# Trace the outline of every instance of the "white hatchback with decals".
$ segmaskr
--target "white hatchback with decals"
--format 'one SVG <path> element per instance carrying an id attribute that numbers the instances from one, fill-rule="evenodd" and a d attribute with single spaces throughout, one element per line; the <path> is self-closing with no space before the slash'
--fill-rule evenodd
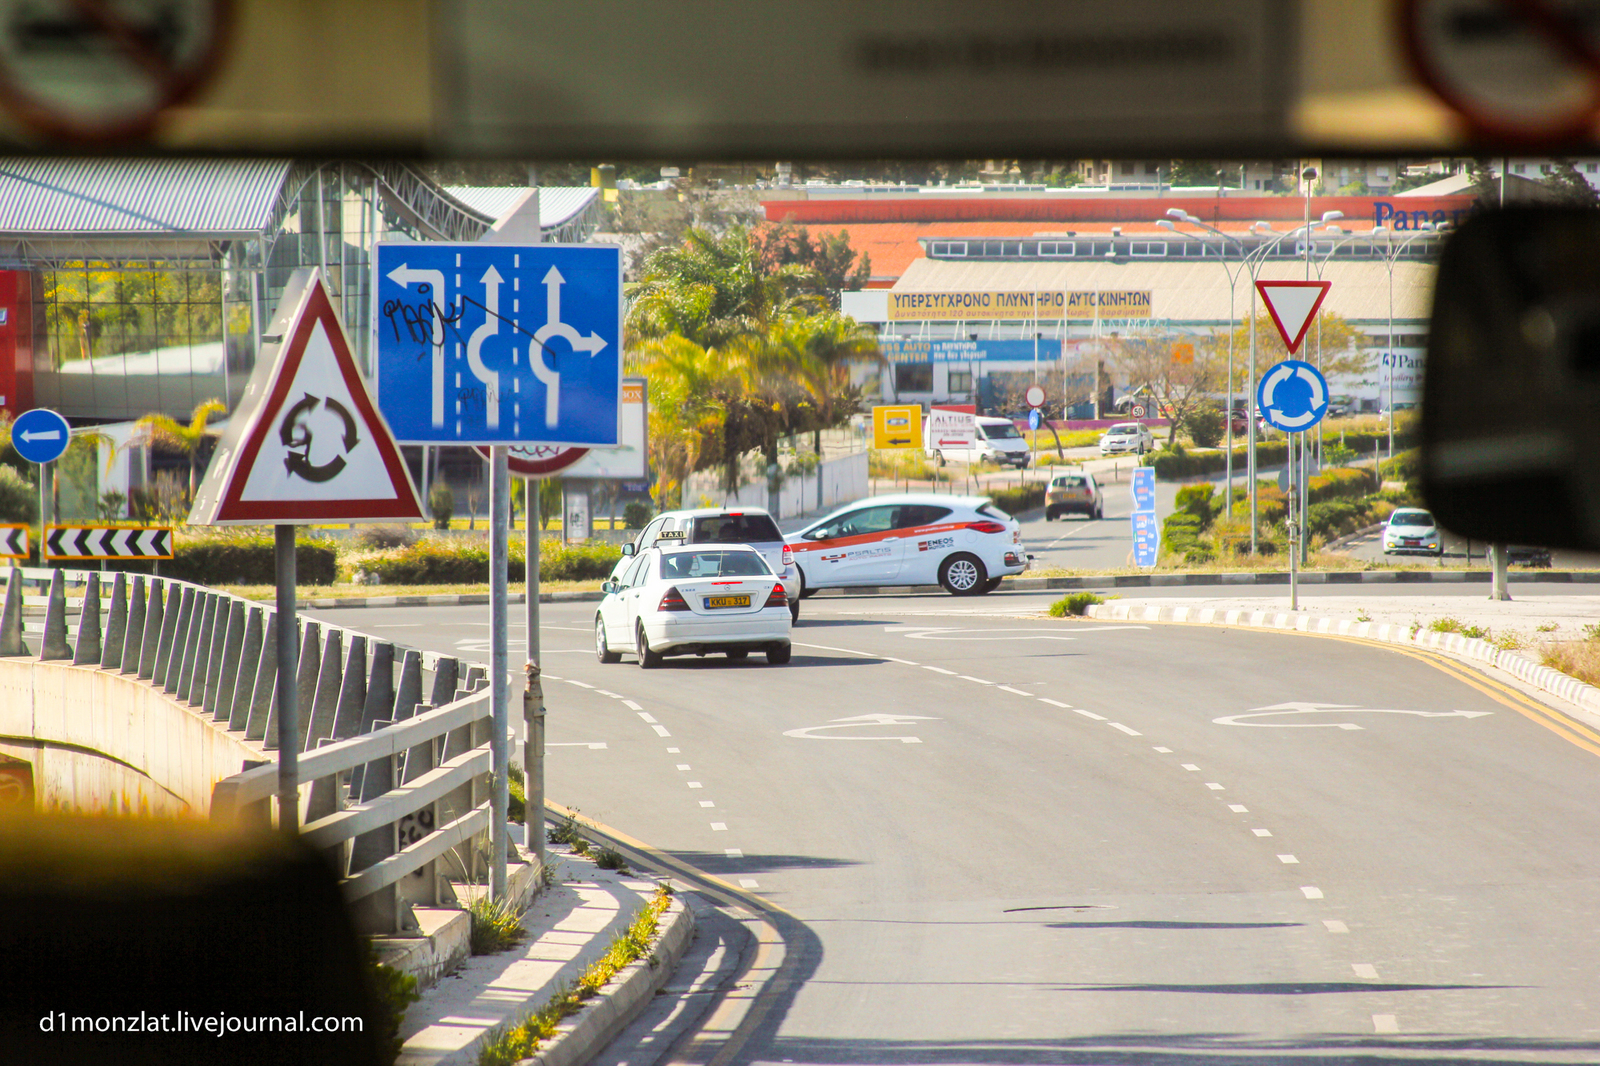
<path id="1" fill-rule="evenodd" d="M 1029 559 L 1021 544 L 1020 524 L 985 497 L 963 497 L 916 493 L 874 497 L 856 502 L 788 536 L 803 596 L 819 588 L 897 585 L 940 585 L 955 595 L 983 594 L 997 587 L 1001 578 L 1027 570 Z"/>

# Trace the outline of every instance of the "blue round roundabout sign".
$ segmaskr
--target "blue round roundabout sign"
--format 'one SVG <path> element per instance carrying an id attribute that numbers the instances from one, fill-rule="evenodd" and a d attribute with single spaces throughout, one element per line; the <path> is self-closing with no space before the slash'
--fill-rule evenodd
<path id="1" fill-rule="evenodd" d="M 1320 422 L 1326 414 L 1330 398 L 1326 379 L 1312 364 L 1298 360 L 1285 360 L 1274 365 L 1262 376 L 1257 388 L 1257 406 L 1263 418 L 1273 427 L 1288 432 L 1303 432 Z"/>

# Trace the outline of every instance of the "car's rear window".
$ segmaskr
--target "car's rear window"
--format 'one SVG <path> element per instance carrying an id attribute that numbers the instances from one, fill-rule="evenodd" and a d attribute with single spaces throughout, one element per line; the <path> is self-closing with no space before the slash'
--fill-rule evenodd
<path id="1" fill-rule="evenodd" d="M 744 543 L 781 542 L 784 538 L 772 518 L 766 514 L 743 513 L 737 514 L 700 516 L 694 519 L 692 533 L 689 539 L 691 543 Z"/>
<path id="2" fill-rule="evenodd" d="M 977 508 L 978 513 L 1002 521 L 1009 521 L 1012 516 L 1001 510 L 995 505 L 991 503 L 985 503 Z"/>
<path id="3" fill-rule="evenodd" d="M 1063 476 L 1055 479 L 1052 484 L 1052 487 L 1059 488 L 1082 488 L 1085 484 L 1085 478 L 1078 476 Z"/>
<path id="4" fill-rule="evenodd" d="M 772 573 L 762 557 L 754 551 L 707 550 L 690 552 L 676 552 L 664 554 L 661 560 L 661 576 L 666 579 L 767 576 Z"/>

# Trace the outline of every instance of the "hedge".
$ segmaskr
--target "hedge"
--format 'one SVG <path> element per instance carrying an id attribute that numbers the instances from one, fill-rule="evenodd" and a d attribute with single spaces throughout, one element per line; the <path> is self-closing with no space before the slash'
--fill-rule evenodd
<path id="1" fill-rule="evenodd" d="M 1178 511 L 1192 515 L 1199 521 L 1202 528 L 1209 526 L 1220 500 L 1214 503 L 1215 487 L 1208 482 L 1185 486 L 1177 491 L 1175 505 Z"/>
<path id="2" fill-rule="evenodd" d="M 1043 505 L 1046 493 L 1046 485 L 1041 482 L 1031 482 L 1018 487 L 1007 487 L 987 494 L 996 506 L 1010 515 L 1014 516 Z"/>
<path id="3" fill-rule="evenodd" d="M 1158 451 L 1147 457 L 1147 464 L 1155 469 L 1158 478 L 1168 480 L 1205 475 L 1225 471 L 1227 463 L 1225 451 L 1191 452 L 1178 449 Z M 1287 443 L 1280 441 L 1258 442 L 1256 450 L 1258 466 L 1278 465 L 1286 461 Z M 1248 462 L 1248 447 L 1235 447 L 1233 469 L 1240 473 Z"/>
<path id="4" fill-rule="evenodd" d="M 355 565 L 367 572 L 376 574 L 383 583 L 409 585 L 453 584 L 481 584 L 490 581 L 489 554 L 486 542 L 429 537 L 409 546 L 361 556 Z M 620 547 L 606 544 L 566 545 L 552 538 L 540 541 L 540 580 L 599 580 L 608 577 L 621 555 Z M 520 538 L 513 541 L 508 562 L 508 581 L 521 583 L 526 580 L 526 558 Z"/>
<path id="5" fill-rule="evenodd" d="M 1307 482 L 1307 504 L 1313 505 L 1326 501 L 1338 499 L 1358 499 L 1371 494 L 1377 488 L 1370 470 L 1362 468 L 1334 468 L 1309 478 Z"/>
<path id="6" fill-rule="evenodd" d="M 179 536 L 176 540 L 173 559 L 161 561 L 159 568 L 162 576 L 211 586 L 234 585 L 275 585 L 275 544 L 272 536 L 252 533 L 244 536 L 219 535 L 195 537 Z M 302 585 L 332 585 L 336 578 L 336 554 L 332 547 L 313 540 L 296 540 L 296 581 Z"/>

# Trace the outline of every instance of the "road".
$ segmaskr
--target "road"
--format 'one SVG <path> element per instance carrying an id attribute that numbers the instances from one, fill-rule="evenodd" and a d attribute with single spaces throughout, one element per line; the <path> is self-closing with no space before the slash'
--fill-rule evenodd
<path id="1" fill-rule="evenodd" d="M 1600 1058 L 1600 1014 L 1589 935 L 1600 907 L 1600 734 L 1558 734 L 1531 703 L 1446 663 L 1353 642 L 1231 629 L 1054 621 L 1034 615 L 1053 596 L 1017 594 L 968 601 L 936 596 L 810 599 L 791 666 L 688 659 L 651 672 L 593 660 L 590 603 L 545 606 L 550 796 L 727 883 L 708 968 L 723 967 L 721 993 L 689 992 L 695 973 L 680 974 L 644 1022 L 596 1061 L 637 1065 L 659 1061 L 850 1064 L 897 1062 L 1130 1064 L 1592 1062 Z M 488 633 L 484 607 L 311 612 L 415 645 L 482 658 Z"/>
<path id="2" fill-rule="evenodd" d="M 1484 541 L 1470 541 L 1471 559 L 1469 564 L 1468 555 L 1469 542 L 1453 533 L 1445 532 L 1441 535 L 1444 554 L 1442 561 L 1428 555 L 1405 555 L 1387 556 L 1383 553 L 1381 530 L 1362 535 L 1350 542 L 1345 549 L 1347 553 L 1362 560 L 1379 563 L 1401 561 L 1440 563 L 1445 567 L 1470 567 L 1487 570 L 1487 547 Z M 1558 570 L 1600 568 L 1600 554 L 1560 550 L 1552 551 L 1552 568 Z"/>

